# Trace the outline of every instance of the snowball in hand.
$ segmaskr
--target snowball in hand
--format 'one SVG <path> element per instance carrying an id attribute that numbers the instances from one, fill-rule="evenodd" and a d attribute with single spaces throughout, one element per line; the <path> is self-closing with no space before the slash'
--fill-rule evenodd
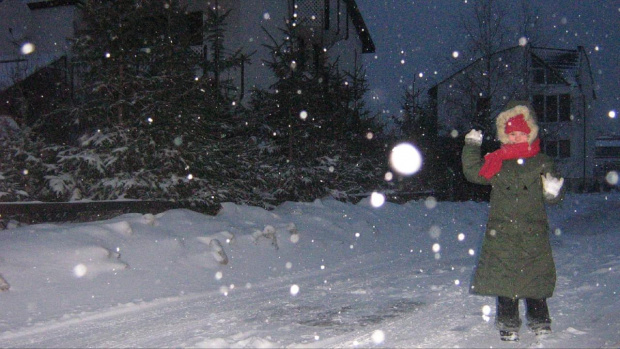
<path id="1" fill-rule="evenodd" d="M 418 149 L 411 144 L 407 143 L 401 143 L 393 148 L 390 157 L 390 165 L 392 169 L 402 175 L 411 175 L 419 171 L 422 165 L 422 157 Z"/>

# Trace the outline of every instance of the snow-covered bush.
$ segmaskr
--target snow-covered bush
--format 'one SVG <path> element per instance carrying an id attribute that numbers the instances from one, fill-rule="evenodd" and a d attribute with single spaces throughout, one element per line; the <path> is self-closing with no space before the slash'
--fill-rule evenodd
<path id="1" fill-rule="evenodd" d="M 53 171 L 53 165 L 46 163 L 46 155 L 51 150 L 40 142 L 33 141 L 29 129 L 25 128 L 18 133 L 14 133 L 0 138 L 0 201 L 7 202 L 30 200 L 35 200 L 40 197 L 50 197 L 50 191 L 45 189 L 44 183 L 45 181 L 44 177 L 51 171 Z"/>
<path id="2" fill-rule="evenodd" d="M 199 187 L 201 181 L 199 173 L 192 174 L 198 166 L 196 160 L 200 161 L 200 157 L 195 155 L 196 151 L 180 143 L 158 144 L 148 132 L 139 128 L 124 128 L 118 127 L 103 131 L 98 131 L 81 137 L 79 147 L 65 149 L 57 154 L 59 176 L 73 178 L 74 188 L 67 186 L 63 194 L 68 197 L 77 187 L 85 198 L 96 200 L 111 200 L 121 198 L 144 199 L 183 200 L 191 199 L 191 193 Z"/>

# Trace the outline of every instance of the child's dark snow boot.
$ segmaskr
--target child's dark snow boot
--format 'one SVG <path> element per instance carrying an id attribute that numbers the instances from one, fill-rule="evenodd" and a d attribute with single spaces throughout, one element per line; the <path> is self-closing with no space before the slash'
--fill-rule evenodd
<path id="1" fill-rule="evenodd" d="M 500 337 L 502 341 L 519 341 L 518 332 L 521 325 L 521 321 L 519 317 L 518 306 L 518 299 L 499 296 L 497 300 L 496 325 L 500 332 Z"/>
<path id="2" fill-rule="evenodd" d="M 551 326 L 550 328 L 551 321 L 547 304 L 546 299 L 534 299 L 526 298 L 526 306 L 527 310 L 526 317 L 528 320 L 528 326 L 537 336 L 546 335 L 551 333 Z"/>
<path id="3" fill-rule="evenodd" d="M 545 326 L 538 327 L 533 329 L 534 332 L 536 336 L 544 336 L 550 334 L 551 334 L 552 331 L 550 326 L 548 325 L 543 325 Z"/>
<path id="4" fill-rule="evenodd" d="M 500 339 L 503 341 L 518 341 L 519 339 L 518 332 L 514 331 L 512 331 L 500 330 Z"/>

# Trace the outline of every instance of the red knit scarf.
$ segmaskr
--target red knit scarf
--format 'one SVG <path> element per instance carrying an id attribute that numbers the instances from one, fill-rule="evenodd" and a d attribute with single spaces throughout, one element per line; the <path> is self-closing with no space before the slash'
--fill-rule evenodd
<path id="1" fill-rule="evenodd" d="M 515 144 L 504 144 L 498 150 L 488 154 L 484 157 L 484 164 L 478 174 L 482 176 L 488 180 L 500 171 L 504 160 L 507 160 L 521 158 L 529 158 L 534 156 L 540 152 L 540 140 L 537 138 L 530 146 L 527 142 Z"/>

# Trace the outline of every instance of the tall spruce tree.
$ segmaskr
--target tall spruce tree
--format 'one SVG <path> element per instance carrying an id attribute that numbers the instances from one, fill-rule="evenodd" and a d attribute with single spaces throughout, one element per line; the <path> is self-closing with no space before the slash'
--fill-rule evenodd
<path id="1" fill-rule="evenodd" d="M 163 198 L 202 200 L 234 200 L 235 189 L 230 184 L 237 172 L 234 142 L 229 138 L 234 128 L 233 109 L 234 89 L 228 81 L 219 81 L 215 69 L 223 76 L 227 69 L 233 69 L 237 56 L 230 58 L 223 48 L 224 18 L 212 13 L 208 18 L 216 18 L 216 22 L 206 21 L 200 16 L 199 37 L 206 46 L 221 48 L 222 55 L 207 57 L 196 53 L 196 21 L 188 20 L 190 15 L 177 1 L 91 0 L 82 3 L 83 27 L 74 40 L 74 63 L 80 88 L 75 93 L 75 98 L 41 121 L 38 131 L 49 140 L 77 144 L 76 148 L 62 150 L 63 163 L 76 170 L 66 175 L 80 178 L 79 183 L 85 184 L 80 190 L 86 198 L 111 199 L 116 197 Z M 106 161 L 96 161 L 96 170 L 87 169 L 93 164 L 82 161 L 93 156 Z"/>
<path id="2" fill-rule="evenodd" d="M 437 127 L 432 108 L 428 104 L 428 100 L 424 100 L 422 94 L 423 90 L 416 86 L 415 76 L 411 87 L 405 90 L 402 98 L 401 105 L 403 112 L 402 119 L 397 120 L 396 123 L 405 137 L 410 139 L 421 145 L 431 146 L 431 143 L 437 138 Z"/>
<path id="3" fill-rule="evenodd" d="M 287 156 L 288 160 L 293 162 L 308 158 L 308 154 L 324 154 L 332 143 L 342 143 L 361 136 L 371 126 L 363 99 L 368 88 L 361 67 L 352 72 L 341 72 L 337 60 L 330 64 L 324 50 L 315 50 L 305 45 L 302 39 L 295 36 L 291 28 L 281 29 L 281 42 L 270 34 L 271 44 L 264 45 L 271 53 L 271 59 L 264 63 L 275 74 L 276 82 L 268 89 L 255 91 L 251 101 L 252 109 L 258 113 L 266 134 L 270 137 L 281 153 Z"/>
<path id="4" fill-rule="evenodd" d="M 201 56 L 191 49 L 193 37 L 187 13 L 178 1 L 90 0 L 82 3 L 80 7 L 83 18 L 83 29 L 78 32 L 73 44 L 73 64 L 78 87 L 70 104 L 44 119 L 39 130 L 46 130 L 49 124 L 62 124 L 62 131 L 76 134 L 121 125 L 125 127 L 144 127 L 157 139 L 168 140 L 164 135 L 184 135 L 204 129 L 205 114 L 224 112 L 223 108 L 213 108 L 215 101 L 230 106 L 211 79 L 201 79 L 199 72 L 201 65 Z"/>
<path id="5" fill-rule="evenodd" d="M 373 147 L 367 135 L 373 133 L 375 126 L 365 110 L 363 100 L 367 87 L 361 68 L 349 73 L 341 72 L 337 60 L 329 62 L 326 51 L 308 45 L 288 26 L 280 31 L 281 41 L 269 33 L 271 43 L 264 45 L 272 55 L 265 63 L 277 78 L 271 88 L 253 91 L 251 106 L 257 139 L 266 156 L 263 163 L 271 170 L 260 177 L 275 189 L 274 198 L 281 199 L 309 200 L 329 194 L 342 197 L 367 190 L 361 183 L 376 183 L 377 158 L 371 157 L 378 154 L 367 150 L 376 149 L 382 154 L 382 147 Z"/>

